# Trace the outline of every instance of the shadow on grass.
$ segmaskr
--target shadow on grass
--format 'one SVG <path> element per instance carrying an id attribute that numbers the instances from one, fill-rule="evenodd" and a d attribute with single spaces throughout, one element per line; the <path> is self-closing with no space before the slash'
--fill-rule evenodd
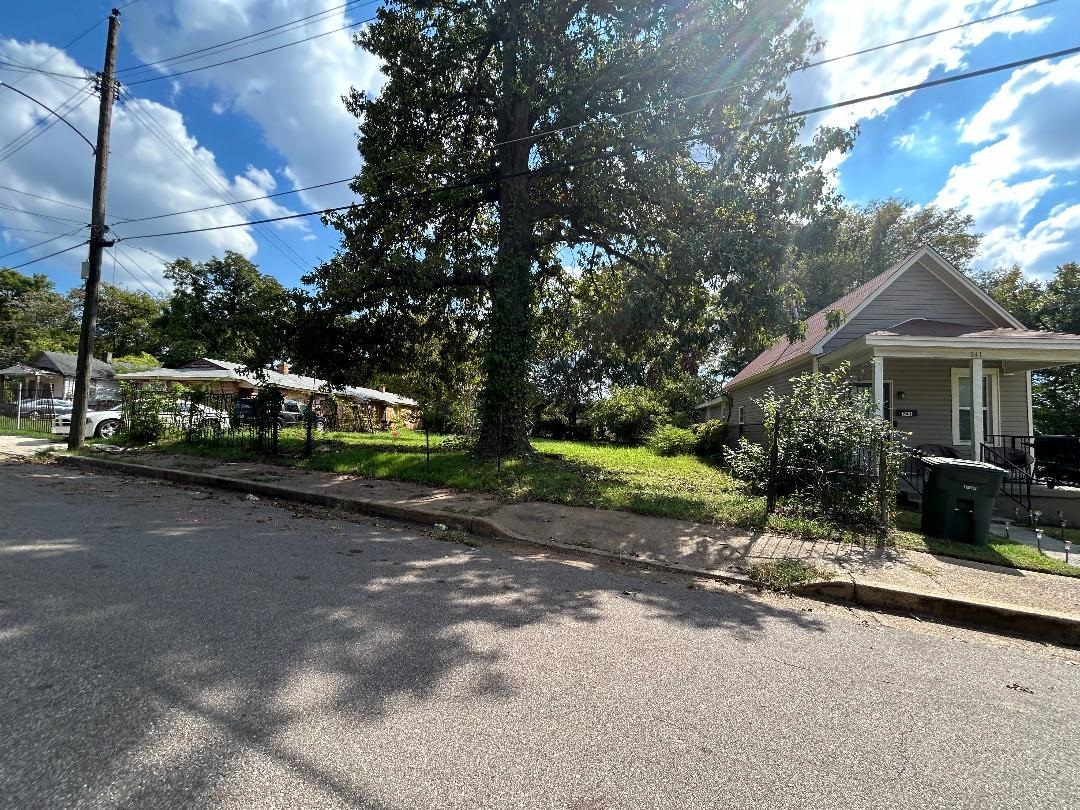
<path id="1" fill-rule="evenodd" d="M 772 621 L 820 632 L 825 626 L 802 610 L 576 568 L 555 560 L 473 549 L 362 525 L 299 519 L 280 508 L 228 499 L 197 501 L 181 490 L 120 478 L 89 479 L 57 471 L 31 476 L 0 464 L 8 500 L 8 541 L 0 540 L 10 584 L 0 609 L 2 626 L 19 630 L 4 637 L 0 673 L 7 699 L 0 702 L 0 724 L 12 731 L 0 753 L 14 787 L 5 791 L 12 804 L 25 806 L 72 789 L 72 800 L 107 801 L 120 806 L 214 805 L 257 772 L 256 790 L 271 779 L 294 784 L 311 800 L 381 808 L 409 806 L 388 802 L 374 786 L 403 763 L 382 759 L 408 731 L 440 719 L 427 733 L 468 739 L 470 726 L 536 699 L 520 685 L 542 680 L 532 648 L 567 634 L 568 656 L 591 656 L 592 647 L 574 636 L 621 633 L 615 600 L 630 598 L 646 607 L 650 620 L 752 638 Z M 60 548 L 76 536 L 80 553 L 33 554 L 33 547 Z M 54 519 L 39 520 L 44 507 Z M 542 626 L 544 634 L 521 635 Z"/>

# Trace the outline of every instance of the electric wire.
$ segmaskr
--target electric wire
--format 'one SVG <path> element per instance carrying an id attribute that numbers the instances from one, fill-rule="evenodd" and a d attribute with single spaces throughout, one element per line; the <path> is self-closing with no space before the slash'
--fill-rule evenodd
<path id="1" fill-rule="evenodd" d="M 395 202 L 417 197 L 503 182 L 517 177 L 550 174 L 554 171 L 574 167 L 629 154 L 664 144 L 689 143 L 703 138 L 787 121 L 884 98 L 919 91 L 1053 59 L 1080 53 L 1080 45 L 1023 59 L 866 95 L 744 123 L 662 140 L 651 144 L 633 144 L 553 165 L 511 173 L 492 178 L 480 177 L 454 184 L 389 196 L 379 202 Z M 250 221 L 125 237 L 125 240 L 181 235 L 271 223 L 344 211 L 359 203 L 345 205 Z"/>

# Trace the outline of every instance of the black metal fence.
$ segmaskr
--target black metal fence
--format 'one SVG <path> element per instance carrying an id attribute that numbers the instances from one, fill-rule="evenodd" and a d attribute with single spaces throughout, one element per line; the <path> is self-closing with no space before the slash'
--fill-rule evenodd
<path id="1" fill-rule="evenodd" d="M 70 413 L 70 403 L 61 400 L 44 397 L 31 397 L 26 395 L 29 390 L 9 381 L 0 392 L 0 430 L 30 433 L 41 435 L 50 435 L 55 417 Z"/>
<path id="2" fill-rule="evenodd" d="M 316 437 L 322 431 L 372 433 L 391 428 L 379 403 L 354 401 L 327 394 L 313 394 L 302 400 L 286 398 L 276 387 L 267 386 L 245 395 L 215 393 L 197 390 L 179 392 L 144 386 L 125 389 L 116 414 L 120 425 L 119 432 L 128 440 L 136 444 L 168 439 L 179 439 L 190 444 L 257 451 L 273 455 L 281 453 L 283 436 L 294 441 L 302 437 L 304 453 L 310 454 Z"/>
<path id="3" fill-rule="evenodd" d="M 899 435 L 887 430 L 862 429 L 850 420 L 833 420 L 803 417 L 795 414 L 780 413 L 774 421 L 738 424 L 732 438 L 744 437 L 760 449 L 748 451 L 748 464 L 733 463 L 734 472 L 753 481 L 765 493 L 767 514 L 781 513 L 796 518 L 821 518 L 848 525 L 871 525 L 884 529 L 889 527 L 891 509 L 896 502 L 897 480 L 903 453 Z"/>

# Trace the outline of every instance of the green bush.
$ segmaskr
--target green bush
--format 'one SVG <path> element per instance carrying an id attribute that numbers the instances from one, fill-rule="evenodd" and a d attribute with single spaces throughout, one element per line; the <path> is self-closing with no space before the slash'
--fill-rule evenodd
<path id="1" fill-rule="evenodd" d="M 648 389 L 638 386 L 614 386 L 607 397 L 595 403 L 590 409 L 588 416 L 589 421 L 609 435 L 619 441 L 632 444 L 640 444 L 651 431 L 658 426 L 670 422 L 665 406 L 658 396 Z"/>
<path id="2" fill-rule="evenodd" d="M 648 435 L 647 445 L 660 456 L 671 456 L 687 454 L 694 452 L 698 440 L 696 435 L 690 430 L 669 425 L 659 425 Z"/>
<path id="3" fill-rule="evenodd" d="M 135 444 L 146 444 L 156 441 L 166 434 L 167 426 L 162 414 L 175 406 L 176 395 L 156 386 L 139 387 L 127 382 L 121 382 L 123 432 L 128 442 Z"/>
<path id="4" fill-rule="evenodd" d="M 697 456 L 708 457 L 722 456 L 726 448 L 727 432 L 728 427 L 727 423 L 721 420 L 711 420 L 693 425 L 692 430 L 696 440 L 693 451 Z"/>
<path id="5" fill-rule="evenodd" d="M 878 521 L 880 501 L 895 502 L 896 483 L 903 457 L 902 444 L 895 440 L 891 424 L 883 420 L 867 392 L 851 388 L 848 365 L 844 364 L 831 372 L 805 375 L 792 380 L 791 394 L 778 398 L 771 389 L 758 403 L 765 414 L 765 434 L 772 437 L 778 418 L 780 423 L 776 447 L 777 465 L 774 485 L 776 494 L 786 497 L 789 504 L 808 506 L 837 521 L 852 525 L 873 525 Z M 737 447 L 725 453 L 733 474 L 761 493 L 769 487 L 770 450 L 743 438 Z M 885 462 L 884 477 L 881 469 L 882 455 Z"/>

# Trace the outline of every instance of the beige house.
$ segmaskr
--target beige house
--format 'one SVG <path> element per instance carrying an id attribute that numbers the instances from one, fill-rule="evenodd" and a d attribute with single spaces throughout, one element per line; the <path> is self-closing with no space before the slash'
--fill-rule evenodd
<path id="1" fill-rule="evenodd" d="M 1031 403 L 1031 370 L 1080 363 L 1080 336 L 1029 330 L 933 249 L 925 247 L 805 321 L 805 338 L 794 343 L 783 337 L 757 357 L 726 384 L 724 397 L 697 406 L 704 418 L 728 419 L 734 435 L 761 441 L 763 414 L 756 402 L 771 387 L 778 395 L 791 392 L 790 378 L 850 363 L 853 383 L 871 390 L 885 418 L 909 435 L 910 446 L 934 445 L 952 448 L 960 457 L 986 458 L 987 448 L 1016 446 L 1034 434 Z"/>

